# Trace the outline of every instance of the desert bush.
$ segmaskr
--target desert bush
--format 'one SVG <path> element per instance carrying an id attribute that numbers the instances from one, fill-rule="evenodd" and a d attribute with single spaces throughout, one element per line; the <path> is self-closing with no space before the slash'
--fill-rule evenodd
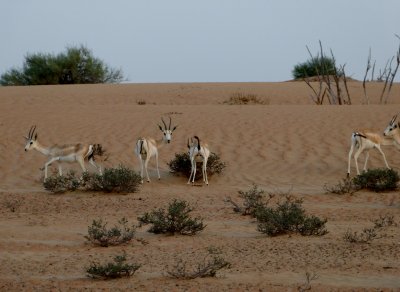
<path id="1" fill-rule="evenodd" d="M 184 152 L 185 153 L 176 153 L 175 158 L 166 164 L 169 166 L 170 170 L 173 174 L 187 176 L 185 177 L 189 178 L 191 171 L 191 165 L 190 158 L 188 153 Z M 216 153 L 211 152 L 207 164 L 207 176 L 211 176 L 215 174 L 221 174 L 226 166 L 225 162 L 221 161 L 220 157 Z M 195 178 L 196 180 L 201 178 L 202 173 L 200 167 L 200 171 L 197 171 Z"/>
<path id="2" fill-rule="evenodd" d="M 130 241 L 133 239 L 135 232 L 135 225 L 128 226 L 128 222 L 126 218 L 123 218 L 118 221 L 118 225 L 116 225 L 110 229 L 107 229 L 107 222 L 105 222 L 101 219 L 93 220 L 92 225 L 88 227 L 88 236 L 84 237 L 93 244 L 105 247 L 112 245 L 117 245 L 125 243 Z"/>
<path id="3" fill-rule="evenodd" d="M 18 198 L 4 198 L 2 201 L 2 206 L 7 209 L 14 213 L 15 212 L 20 208 L 23 203 L 22 199 Z"/>
<path id="4" fill-rule="evenodd" d="M 232 94 L 231 94 L 230 98 L 226 101 L 224 101 L 225 104 L 234 105 L 238 105 L 257 104 L 266 104 L 266 101 L 263 100 L 259 98 L 256 94 L 252 94 L 250 93 L 246 94 L 241 92 L 236 92 Z"/>
<path id="5" fill-rule="evenodd" d="M 325 234 L 328 232 L 325 228 L 326 219 L 320 219 L 314 216 L 309 217 L 305 213 L 305 211 L 302 207 L 302 199 L 294 199 L 287 195 L 285 202 L 278 202 L 276 208 L 272 208 L 267 206 L 261 206 L 256 209 L 255 216 L 258 222 L 258 230 L 263 233 L 272 236 L 293 232 L 298 232 L 302 235 L 316 235 L 320 236 Z"/>
<path id="6" fill-rule="evenodd" d="M 353 243 L 368 243 L 370 242 L 377 237 L 377 233 L 375 228 L 365 228 L 361 233 L 355 232 L 357 231 L 352 232 L 351 230 L 347 230 L 343 237 L 343 238 L 346 242 Z"/>
<path id="7" fill-rule="evenodd" d="M 230 267 L 230 263 L 225 260 L 222 256 L 222 251 L 219 249 L 211 247 L 207 247 L 207 255 L 196 255 L 196 258 L 199 258 L 200 260 L 195 267 L 188 267 L 189 264 L 181 259 L 173 266 L 172 270 L 168 270 L 168 273 L 171 277 L 179 279 L 191 279 L 209 277 L 215 277 L 217 272 L 222 269 Z M 193 255 L 190 256 L 193 258 Z"/>
<path id="8" fill-rule="evenodd" d="M 43 185 L 45 189 L 54 193 L 63 193 L 67 191 L 74 191 L 78 189 L 81 185 L 81 183 L 80 179 L 76 177 L 76 175 L 74 171 L 70 171 L 66 176 L 60 176 L 56 173 L 51 176 L 48 177 L 43 183 Z"/>
<path id="9" fill-rule="evenodd" d="M 321 75 L 333 75 L 339 70 L 334 67 L 336 67 L 335 60 L 331 58 L 323 56 L 324 57 L 314 57 L 310 59 L 305 62 L 295 65 L 293 71 L 292 69 L 292 74 L 295 79 L 301 79 Z"/>
<path id="10" fill-rule="evenodd" d="M 91 278 L 100 279 L 109 279 L 125 277 L 129 277 L 133 275 L 142 265 L 136 264 L 130 264 L 126 263 L 126 255 L 125 253 L 122 255 L 118 255 L 114 257 L 113 261 L 106 264 L 101 264 L 94 261 L 86 270 L 87 276 Z"/>
<path id="11" fill-rule="evenodd" d="M 94 191 L 125 193 L 132 193 L 137 191 L 140 185 L 141 179 L 140 175 L 133 170 L 126 167 L 122 165 L 116 168 L 105 168 L 103 175 L 86 173 L 83 176 L 83 182 L 85 190 Z"/>
<path id="12" fill-rule="evenodd" d="M 327 193 L 340 194 L 340 195 L 345 194 L 353 194 L 360 189 L 360 187 L 354 183 L 353 179 L 349 178 L 345 178 L 337 184 L 335 185 L 330 186 L 326 184 L 324 185 L 324 189 Z"/>
<path id="13" fill-rule="evenodd" d="M 399 181 L 399 175 L 395 170 L 391 169 L 370 169 L 353 178 L 353 183 L 361 189 L 366 189 L 378 192 L 388 191 L 392 191 L 397 189 L 397 185 Z"/>
<path id="14" fill-rule="evenodd" d="M 141 225 L 148 224 L 152 224 L 151 229 L 150 227 L 149 232 L 158 234 L 162 233 L 173 234 L 178 233 L 184 235 L 193 235 L 203 230 L 206 227 L 203 223 L 203 219 L 199 217 L 195 218 L 191 218 L 189 214 L 194 210 L 186 201 L 174 199 L 173 201 L 169 203 L 167 210 L 162 208 L 145 213 L 143 216 L 137 217 Z"/>
<path id="15" fill-rule="evenodd" d="M 395 226 L 396 224 L 394 220 L 394 216 L 386 215 L 385 216 L 381 216 L 373 221 L 374 225 L 374 228 L 377 229 L 386 227 L 391 226 Z"/>
<path id="16" fill-rule="evenodd" d="M 251 188 L 247 191 L 238 191 L 239 197 L 243 199 L 242 205 L 240 206 L 229 197 L 224 200 L 230 203 L 234 206 L 234 211 L 243 215 L 250 215 L 254 217 L 255 213 L 258 208 L 266 205 L 267 203 L 265 200 L 264 190 L 258 188 L 257 184 L 253 184 Z M 270 195 L 271 200 L 272 195 Z"/>

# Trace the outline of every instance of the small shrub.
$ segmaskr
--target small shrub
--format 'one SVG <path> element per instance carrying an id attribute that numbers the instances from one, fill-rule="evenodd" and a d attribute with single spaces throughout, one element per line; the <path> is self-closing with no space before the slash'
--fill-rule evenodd
<path id="1" fill-rule="evenodd" d="M 198 217 L 196 218 L 190 218 L 189 213 L 193 211 L 193 210 L 186 201 L 174 199 L 169 205 L 167 210 L 161 208 L 145 214 L 137 219 L 142 224 L 152 224 L 152 226 L 148 231 L 157 234 L 164 233 L 173 234 L 178 233 L 184 235 L 193 235 L 203 230 L 206 226 L 202 223 L 203 219 Z"/>
<path id="2" fill-rule="evenodd" d="M 350 243 L 368 243 L 370 242 L 377 237 L 377 233 L 375 228 L 365 228 L 359 235 L 356 231 L 354 232 L 347 230 L 343 237 L 345 241 L 349 242 Z"/>
<path id="3" fill-rule="evenodd" d="M 237 93 L 233 93 L 228 100 L 224 102 L 225 104 L 234 105 L 238 105 L 257 104 L 266 104 L 266 102 L 258 98 L 259 97 L 255 94 L 246 94 L 239 92 L 235 92 Z"/>
<path id="4" fill-rule="evenodd" d="M 171 277 L 179 279 L 191 279 L 209 277 L 215 277 L 217 272 L 218 271 L 224 268 L 230 268 L 230 263 L 225 260 L 221 255 L 222 253 L 220 249 L 211 247 L 207 248 L 208 253 L 205 256 L 201 257 L 197 255 L 196 258 L 201 258 L 200 262 L 198 262 L 195 268 L 188 268 L 188 263 L 183 261 L 182 259 L 177 262 L 173 269 L 168 271 L 168 273 Z"/>
<path id="5" fill-rule="evenodd" d="M 114 257 L 114 261 L 106 264 L 101 265 L 101 264 L 95 262 L 91 264 L 89 268 L 87 268 L 86 272 L 88 277 L 98 279 L 109 279 L 125 277 L 129 277 L 133 275 L 142 265 L 136 264 L 130 264 L 126 263 L 126 255 L 125 253 L 122 255 L 118 255 Z"/>
<path id="6" fill-rule="evenodd" d="M 266 204 L 264 201 L 265 197 L 264 195 L 265 191 L 261 189 L 259 189 L 257 185 L 253 183 L 253 186 L 247 191 L 238 191 L 239 195 L 243 200 L 242 206 L 240 206 L 234 202 L 231 198 L 227 197 L 225 201 L 231 203 L 234 207 L 234 211 L 243 215 L 250 215 L 254 217 L 257 209 L 262 206 L 265 206 Z M 272 196 L 270 194 L 270 200 Z"/>
<path id="7" fill-rule="evenodd" d="M 361 189 L 366 189 L 378 192 L 388 191 L 392 191 L 397 189 L 397 184 L 399 181 L 399 177 L 398 173 L 394 170 L 390 169 L 370 169 L 372 170 L 365 171 L 361 174 L 353 178 L 353 183 Z"/>
<path id="8" fill-rule="evenodd" d="M 141 179 L 140 175 L 135 172 L 135 171 L 121 165 L 117 168 L 105 168 L 103 175 L 86 173 L 83 176 L 83 182 L 85 190 L 93 191 L 114 192 L 118 193 L 122 192 L 127 193 L 132 193 L 137 191 L 140 185 Z"/>
<path id="9" fill-rule="evenodd" d="M 67 191 L 74 191 L 78 189 L 81 185 L 81 181 L 77 178 L 74 171 L 70 171 L 66 176 L 60 176 L 57 174 L 55 174 L 49 177 L 44 181 L 43 185 L 45 189 L 54 193 L 63 193 Z"/>
<path id="10" fill-rule="evenodd" d="M 336 194 L 342 195 L 343 194 L 353 194 L 360 189 L 354 182 L 353 179 L 347 178 L 345 178 L 337 184 L 332 186 L 327 186 L 329 185 L 325 184 L 324 189 L 326 192 Z"/>
<path id="11" fill-rule="evenodd" d="M 258 230 L 270 236 L 274 236 L 291 232 L 298 232 L 302 235 L 323 235 L 327 233 L 325 227 L 326 219 L 322 220 L 314 216 L 309 217 L 305 214 L 305 210 L 301 207 L 302 201 L 300 198 L 295 200 L 288 196 L 284 202 L 279 202 L 276 208 L 274 208 L 263 206 L 258 207 L 255 213 L 258 223 Z"/>
<path id="12" fill-rule="evenodd" d="M 170 170 L 173 174 L 187 176 L 185 177 L 189 178 L 191 171 L 191 165 L 190 158 L 188 153 L 184 152 L 185 153 L 176 153 L 175 158 L 166 164 L 169 166 Z M 225 162 L 221 161 L 220 157 L 216 153 L 211 152 L 207 164 L 207 176 L 211 176 L 215 174 L 221 174 L 226 166 Z M 201 167 L 199 172 L 197 170 L 195 178 L 196 180 L 202 178 Z"/>
<path id="13" fill-rule="evenodd" d="M 93 220 L 92 225 L 88 227 L 88 236 L 84 236 L 87 240 L 94 244 L 105 247 L 112 245 L 117 245 L 131 241 L 133 239 L 135 232 L 135 226 L 133 225 L 129 228 L 127 218 L 123 218 L 117 222 L 120 225 L 116 225 L 110 229 L 107 229 L 107 222 L 103 223 L 102 219 L 97 220 Z"/>
<path id="14" fill-rule="evenodd" d="M 137 104 L 140 105 L 146 105 L 146 101 L 143 99 L 139 99 L 141 100 L 137 100 Z"/>
<path id="15" fill-rule="evenodd" d="M 3 207 L 4 207 L 14 213 L 15 212 L 18 210 L 23 203 L 21 199 L 19 198 L 12 198 L 10 199 L 4 199 L 2 202 Z"/>
<path id="16" fill-rule="evenodd" d="M 395 226 L 396 224 L 394 220 L 394 216 L 386 215 L 385 216 L 381 216 L 373 221 L 374 225 L 374 228 L 377 229 L 386 227 L 391 226 Z"/>

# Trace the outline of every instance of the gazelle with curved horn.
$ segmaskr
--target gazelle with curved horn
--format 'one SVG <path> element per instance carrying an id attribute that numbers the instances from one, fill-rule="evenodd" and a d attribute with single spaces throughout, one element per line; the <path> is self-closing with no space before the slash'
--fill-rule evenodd
<path id="1" fill-rule="evenodd" d="M 203 180 L 208 186 L 207 167 L 207 162 L 210 155 L 210 151 L 207 143 L 200 143 L 200 140 L 198 136 L 195 136 L 189 140 L 187 145 L 189 149 L 189 155 L 191 163 L 191 173 L 188 181 L 187 184 L 194 183 L 196 172 L 196 166 L 197 162 L 202 162 L 202 170 Z"/>
<path id="2" fill-rule="evenodd" d="M 176 130 L 177 126 L 176 126 L 171 129 L 171 125 L 172 121 L 170 116 L 169 119 L 169 123 L 168 128 L 163 118 L 161 118 L 164 128 L 158 124 L 160 130 L 163 134 L 162 138 L 158 140 L 152 138 L 148 138 L 143 137 L 138 139 L 136 143 L 135 152 L 140 162 L 141 166 L 141 174 L 142 182 L 143 184 L 144 170 L 146 173 L 147 181 L 150 182 L 150 179 L 148 173 L 148 164 L 151 157 L 155 156 L 156 162 L 156 167 L 159 180 L 160 178 L 158 156 L 158 151 L 162 146 L 171 142 L 173 132 Z"/>
<path id="3" fill-rule="evenodd" d="M 390 169 L 384 153 L 381 148 L 381 145 L 394 145 L 400 148 L 400 134 L 398 130 L 399 125 L 395 123 L 397 116 L 396 114 L 389 123 L 383 134 L 383 136 L 378 133 L 371 131 L 366 130 L 364 131 L 353 132 L 351 138 L 351 146 L 348 157 L 348 166 L 347 177 L 351 176 L 350 175 L 351 159 L 354 149 L 356 148 L 356 152 L 354 153 L 354 157 L 356 168 L 357 174 L 360 174 L 358 166 L 358 158 L 361 153 L 365 151 L 366 155 L 364 166 L 363 170 L 367 170 L 367 164 L 369 156 L 369 150 L 376 148 L 381 154 L 383 158 L 386 168 Z"/>
<path id="4" fill-rule="evenodd" d="M 393 139 L 392 144 L 396 146 L 399 150 L 400 148 L 400 122 L 395 123 L 398 115 L 397 113 L 391 120 L 386 128 L 383 133 L 384 137 L 389 137 Z"/>
<path id="5" fill-rule="evenodd" d="M 58 162 L 59 175 L 61 176 L 62 174 L 61 162 L 78 162 L 84 172 L 86 171 L 85 164 L 84 162 L 86 158 L 99 172 L 101 175 L 101 168 L 95 163 L 94 158 L 94 146 L 92 145 L 77 144 L 63 145 L 55 145 L 48 147 L 41 145 L 38 140 L 38 136 L 35 132 L 37 126 L 32 126 L 27 136 L 23 137 L 26 139 L 25 152 L 33 149 L 50 158 L 45 164 L 44 168 L 45 170 L 45 175 L 44 180 L 46 180 L 48 176 L 48 166 L 52 163 L 56 161 Z"/>

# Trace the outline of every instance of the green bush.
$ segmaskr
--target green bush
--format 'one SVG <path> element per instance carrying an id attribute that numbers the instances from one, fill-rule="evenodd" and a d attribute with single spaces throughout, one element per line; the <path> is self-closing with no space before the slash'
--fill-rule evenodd
<path id="1" fill-rule="evenodd" d="M 79 47 L 67 47 L 66 52 L 55 55 L 39 53 L 33 54 L 28 54 L 25 59 L 22 69 L 18 69 L 14 68 L 1 75 L 0 80 L 0 85 L 39 85 L 62 84 L 75 84 L 114 83 L 122 81 L 123 77 L 122 71 L 110 68 L 101 60 L 93 56 L 92 51 L 82 45 Z"/>
<path id="2" fill-rule="evenodd" d="M 122 218 L 122 219 L 118 221 L 118 225 L 116 225 L 110 229 L 107 229 L 107 222 L 103 223 L 102 219 L 97 220 L 93 220 L 92 225 L 88 227 L 88 236 L 84 237 L 93 244 L 105 247 L 112 245 L 117 245 L 131 241 L 133 239 L 135 232 L 135 227 L 133 224 L 130 228 L 128 225 L 128 222 L 126 218 Z"/>
<path id="3" fill-rule="evenodd" d="M 239 197 L 243 199 L 243 202 L 241 206 L 240 206 L 236 203 L 230 198 L 226 198 L 226 201 L 231 203 L 234 207 L 234 211 L 243 215 L 250 215 L 254 217 L 255 213 L 258 208 L 266 205 L 264 193 L 265 193 L 265 191 L 261 189 L 259 189 L 257 185 L 253 184 L 253 186 L 247 191 L 238 191 L 239 195 Z"/>
<path id="4" fill-rule="evenodd" d="M 339 70 L 336 67 L 334 59 L 327 57 L 315 57 L 317 58 L 312 58 L 305 62 L 295 65 L 292 71 L 292 76 L 293 74 L 294 79 L 302 79 L 307 77 L 311 77 L 320 75 L 334 75 L 341 70 Z"/>
<path id="5" fill-rule="evenodd" d="M 144 214 L 143 216 L 137 217 L 141 225 L 146 224 L 152 224 L 151 229 L 150 227 L 149 232 L 158 234 L 162 233 L 173 234 L 178 233 L 184 235 L 193 235 L 203 230 L 206 227 L 203 223 L 203 219 L 198 217 L 196 218 L 191 218 L 189 214 L 194 210 L 186 201 L 174 199 L 173 201 L 169 203 L 167 210 L 161 208 Z"/>
<path id="6" fill-rule="evenodd" d="M 187 176 L 185 177 L 189 178 L 191 171 L 191 165 L 190 158 L 188 153 L 184 152 L 185 153 L 176 153 L 175 158 L 166 164 L 169 166 L 170 170 L 173 174 Z M 220 157 L 216 153 L 211 152 L 207 162 L 207 176 L 211 176 L 215 174 L 221 174 L 226 166 L 225 162 L 221 161 Z M 199 163 L 196 174 L 195 179 L 197 180 L 202 177 L 201 163 Z"/>
<path id="7" fill-rule="evenodd" d="M 123 255 L 119 255 L 114 257 L 114 261 L 106 264 L 100 264 L 96 262 L 92 263 L 89 268 L 86 269 L 87 276 L 91 278 L 98 279 L 111 279 L 125 277 L 129 277 L 133 275 L 142 265 L 136 264 L 130 264 L 126 263 L 126 254 L 124 253 Z"/>
<path id="8" fill-rule="evenodd" d="M 89 191 L 95 191 L 123 193 L 132 193 L 137 191 L 141 183 L 141 176 L 133 170 L 121 165 L 117 168 L 105 168 L 103 175 L 86 173 L 83 176 L 83 184 L 85 189 Z"/>
<path id="9" fill-rule="evenodd" d="M 376 192 L 391 191 L 396 190 L 398 186 L 397 185 L 399 181 L 399 177 L 398 173 L 394 170 L 390 169 L 370 169 L 372 170 L 365 171 L 359 175 L 353 178 L 354 184 L 361 189 L 366 189 L 371 190 Z"/>
<path id="10" fill-rule="evenodd" d="M 278 203 L 276 208 L 272 208 L 267 206 L 259 206 L 255 212 L 255 216 L 258 222 L 258 230 L 270 236 L 274 236 L 287 233 L 298 232 L 302 235 L 323 235 L 327 233 L 325 227 L 326 219 L 322 220 L 314 216 L 308 217 L 305 213 L 305 211 L 302 207 L 302 199 L 297 199 L 295 200 L 290 197 L 286 197 L 286 201 Z"/>
<path id="11" fill-rule="evenodd" d="M 43 185 L 45 189 L 54 193 L 63 193 L 67 191 L 74 191 L 78 189 L 81 185 L 81 181 L 77 178 L 75 173 L 74 171 L 70 171 L 66 176 L 60 176 L 57 174 L 55 174 L 47 178 L 43 183 Z"/>

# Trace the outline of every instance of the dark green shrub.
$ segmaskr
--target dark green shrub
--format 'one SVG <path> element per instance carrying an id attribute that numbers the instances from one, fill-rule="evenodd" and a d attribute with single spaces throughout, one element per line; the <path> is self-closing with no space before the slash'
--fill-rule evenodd
<path id="1" fill-rule="evenodd" d="M 170 170 L 173 174 L 187 176 L 185 177 L 189 178 L 191 171 L 191 165 L 190 158 L 188 153 L 184 152 L 185 153 L 176 153 L 175 158 L 166 164 L 169 166 Z M 211 151 L 207 164 L 207 176 L 211 176 L 215 174 L 221 174 L 226 166 L 225 162 L 221 161 L 219 156 Z M 195 178 L 197 180 L 202 177 L 201 167 L 201 163 L 198 163 L 197 170 Z"/>
<path id="2" fill-rule="evenodd" d="M 43 185 L 45 189 L 54 193 L 63 193 L 67 191 L 74 191 L 78 189 L 81 185 L 81 181 L 76 176 L 74 171 L 70 171 L 66 176 L 60 176 L 57 174 L 48 177 L 43 183 Z"/>
<path id="3" fill-rule="evenodd" d="M 395 170 L 391 169 L 370 169 L 372 170 L 365 171 L 359 175 L 353 178 L 354 184 L 361 189 L 366 189 L 378 192 L 388 191 L 392 191 L 397 189 L 397 185 L 399 181 L 399 175 Z"/>
<path id="4" fill-rule="evenodd" d="M 308 77 L 327 75 L 334 75 L 341 70 L 339 70 L 336 67 L 334 59 L 327 57 L 316 57 L 308 60 L 308 61 L 295 65 L 293 71 L 292 69 L 292 74 L 295 79 L 302 79 Z"/>
<path id="5" fill-rule="evenodd" d="M 105 168 L 103 175 L 86 173 L 83 176 L 83 184 L 85 189 L 91 191 L 113 192 L 120 193 L 120 192 L 127 193 L 132 193 L 137 191 L 140 185 L 141 179 L 140 175 L 134 171 L 124 166 L 121 165 L 117 168 Z"/>
<path id="6" fill-rule="evenodd" d="M 133 224 L 130 228 L 128 225 L 128 222 L 126 218 L 122 218 L 122 219 L 118 221 L 118 225 L 116 225 L 110 229 L 107 229 L 107 222 L 103 223 L 102 219 L 97 220 L 93 220 L 92 225 L 88 227 L 88 236 L 85 236 L 86 239 L 92 243 L 98 245 L 105 247 L 112 245 L 117 245 L 131 241 L 133 239 L 135 232 L 135 227 Z"/>
<path id="7" fill-rule="evenodd" d="M 327 233 L 325 227 L 326 219 L 322 220 L 314 216 L 308 217 L 305 213 L 305 211 L 302 207 L 302 199 L 297 199 L 295 200 L 290 197 L 286 197 L 286 201 L 278 203 L 276 208 L 273 208 L 265 206 L 259 206 L 255 212 L 255 216 L 258 222 L 258 230 L 270 236 L 274 236 L 287 233 L 298 232 L 303 235 L 323 235 Z"/>
<path id="8" fill-rule="evenodd" d="M 354 180 L 350 178 L 345 178 L 337 184 L 332 186 L 328 186 L 326 183 L 324 186 L 324 190 L 329 193 L 338 194 L 342 195 L 343 194 L 353 194 L 360 189 L 360 187 L 354 183 Z"/>
<path id="9" fill-rule="evenodd" d="M 92 263 L 89 268 L 86 269 L 87 276 L 91 278 L 100 279 L 109 279 L 125 277 L 129 277 L 133 275 L 142 265 L 136 264 L 130 264 L 126 263 L 126 254 L 124 253 L 123 255 L 119 255 L 114 257 L 114 261 L 106 264 L 102 265 L 96 262 Z"/>
<path id="10" fill-rule="evenodd" d="M 228 262 L 221 256 L 222 252 L 220 249 L 209 247 L 206 255 L 195 255 L 197 259 L 199 259 L 195 267 L 188 268 L 188 263 L 182 260 L 182 259 L 178 261 L 172 270 L 168 270 L 168 273 L 171 277 L 179 279 L 191 279 L 209 277 L 215 277 L 217 272 L 218 271 L 224 268 L 230 268 L 230 263 Z M 189 256 L 193 259 L 193 253 Z"/>
<path id="11" fill-rule="evenodd" d="M 100 83 L 114 83 L 122 81 L 123 75 L 121 70 L 108 67 L 103 61 L 93 56 L 92 51 L 82 45 L 79 47 L 67 47 L 66 52 L 55 55 L 39 53 L 31 54 L 27 55 L 22 69 L 12 69 L 1 75 L 0 82 L 1 85 L 38 85 L 61 84 L 77 84 Z"/>
<path id="12" fill-rule="evenodd" d="M 191 218 L 189 214 L 193 211 L 193 208 L 185 201 L 174 199 L 168 206 L 167 210 L 161 208 L 147 213 L 140 217 L 137 218 L 141 224 L 152 224 L 151 229 L 150 227 L 149 232 L 158 234 L 162 233 L 173 234 L 178 233 L 184 235 L 193 235 L 203 230 L 206 227 L 203 223 L 203 219 L 198 217 L 196 218 Z"/>
<path id="13" fill-rule="evenodd" d="M 268 203 L 265 202 L 265 197 L 264 195 L 265 191 L 261 189 L 259 189 L 257 185 L 253 184 L 253 186 L 247 191 L 238 191 L 239 195 L 243 200 L 242 206 L 240 206 L 236 203 L 230 198 L 226 198 L 226 201 L 229 202 L 234 205 L 234 211 L 243 215 L 250 215 L 254 217 L 255 216 L 255 212 L 259 207 L 264 206 Z"/>

